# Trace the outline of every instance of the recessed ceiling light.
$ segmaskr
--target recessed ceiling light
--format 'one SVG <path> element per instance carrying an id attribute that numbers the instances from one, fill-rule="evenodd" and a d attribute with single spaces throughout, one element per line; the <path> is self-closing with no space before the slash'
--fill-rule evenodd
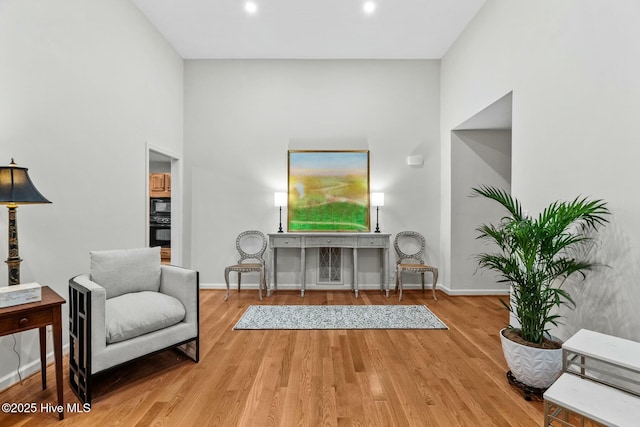
<path id="1" fill-rule="evenodd" d="M 363 5 L 363 10 L 365 14 L 369 15 L 374 13 L 376 9 L 376 3 L 373 1 L 366 1 Z"/>
<path id="2" fill-rule="evenodd" d="M 247 1 L 244 6 L 245 11 L 249 14 L 253 15 L 253 14 L 257 13 L 258 7 L 257 3 L 256 3 L 252 1 Z"/>

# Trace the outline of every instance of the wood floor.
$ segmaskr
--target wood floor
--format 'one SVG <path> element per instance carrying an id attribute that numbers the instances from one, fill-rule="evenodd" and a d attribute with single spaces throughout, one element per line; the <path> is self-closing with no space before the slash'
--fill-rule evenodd
<path id="1" fill-rule="evenodd" d="M 97 379 L 95 397 L 90 412 L 68 412 L 60 423 L 55 414 L 37 411 L 33 414 L 0 414 L 0 426 L 110 426 L 459 426 L 541 426 L 543 421 L 541 401 L 524 401 L 519 391 L 508 384 L 505 376 L 506 368 L 497 334 L 508 318 L 496 297 L 450 297 L 438 291 L 438 302 L 432 299 L 430 292 L 406 291 L 401 304 L 425 304 L 448 326 L 450 330 L 393 330 L 233 331 L 232 327 L 250 304 L 400 304 L 394 294 L 388 299 L 379 291 L 363 291 L 356 300 L 351 292 L 309 291 L 302 300 L 297 292 L 280 291 L 260 303 L 256 291 L 232 292 L 229 301 L 223 302 L 224 291 L 201 290 L 201 360 L 198 365 L 173 351 L 163 352 L 110 372 Z M 55 403 L 55 378 L 51 364 L 48 369 L 49 387 L 42 391 L 38 373 L 0 393 L 1 403 Z M 68 386 L 68 367 L 65 359 L 64 399 L 66 403 L 79 403 Z"/>

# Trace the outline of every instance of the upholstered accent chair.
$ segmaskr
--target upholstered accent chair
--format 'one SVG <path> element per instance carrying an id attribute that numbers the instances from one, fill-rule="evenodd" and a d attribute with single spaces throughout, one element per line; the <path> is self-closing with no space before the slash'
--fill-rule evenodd
<path id="1" fill-rule="evenodd" d="M 264 287 L 268 297 L 269 295 L 266 282 L 266 274 L 265 261 L 263 257 L 267 246 L 267 241 L 266 237 L 262 232 L 255 230 L 241 232 L 237 237 L 236 242 L 236 248 L 241 257 L 236 264 L 226 267 L 224 272 L 226 285 L 226 291 L 225 302 L 229 297 L 229 272 L 237 272 L 238 281 L 237 288 L 240 293 L 241 281 L 242 273 L 259 273 L 259 299 L 262 300 L 262 288 Z"/>
<path id="2" fill-rule="evenodd" d="M 144 356 L 175 347 L 195 361 L 199 362 L 199 272 L 169 265 L 160 265 L 160 247 L 90 252 L 90 273 L 71 278 L 69 282 L 70 353 L 69 360 L 69 379 L 71 388 L 82 402 L 91 404 L 93 380 L 95 375 Z"/>
<path id="3" fill-rule="evenodd" d="M 435 292 L 438 275 L 438 268 L 426 264 L 424 259 L 426 248 L 426 242 L 424 236 L 417 232 L 413 231 L 398 232 L 394 239 L 394 248 L 397 254 L 396 271 L 396 283 L 395 290 L 399 292 L 399 300 L 402 301 L 403 283 L 402 277 L 404 273 L 416 273 L 421 275 L 422 290 L 424 293 L 425 285 L 425 281 L 424 276 L 425 272 L 431 272 L 433 276 L 433 282 L 432 289 L 433 297 L 437 302 L 437 297 Z"/>

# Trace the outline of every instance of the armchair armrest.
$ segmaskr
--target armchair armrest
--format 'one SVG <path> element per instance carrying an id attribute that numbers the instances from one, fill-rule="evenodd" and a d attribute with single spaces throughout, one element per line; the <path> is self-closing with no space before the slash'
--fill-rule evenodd
<path id="1" fill-rule="evenodd" d="M 70 287 L 74 287 L 84 294 L 88 294 L 88 299 L 90 306 L 90 310 L 87 315 L 90 328 L 91 338 L 91 349 L 93 354 L 97 354 L 106 347 L 106 332 L 105 319 L 106 297 L 106 290 L 98 284 L 90 280 L 89 274 L 83 274 L 75 277 L 70 280 Z M 78 304 L 74 304 L 69 308 L 75 310 Z"/>
<path id="2" fill-rule="evenodd" d="M 199 321 L 199 273 L 196 271 L 169 265 L 162 265 L 161 268 L 160 292 L 173 297 L 181 301 L 185 308 L 186 312 L 185 322 L 198 325 Z"/>
<path id="3" fill-rule="evenodd" d="M 84 274 L 69 279 L 69 332 L 70 336 L 69 371 L 69 377 L 70 387 L 83 402 L 91 402 L 92 376 L 92 355 L 99 354 L 105 350 L 106 344 L 105 310 L 106 300 L 106 289 L 91 281 L 88 274 Z"/>

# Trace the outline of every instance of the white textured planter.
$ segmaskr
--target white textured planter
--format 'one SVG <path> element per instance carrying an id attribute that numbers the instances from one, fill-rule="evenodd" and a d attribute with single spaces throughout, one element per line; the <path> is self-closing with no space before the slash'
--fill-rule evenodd
<path id="1" fill-rule="evenodd" d="M 543 349 L 526 346 L 512 341 L 504 337 L 503 333 L 505 329 L 501 329 L 500 336 L 504 355 L 509 368 L 516 379 L 525 384 L 537 388 L 548 388 L 560 375 L 562 368 L 562 349 Z"/>

